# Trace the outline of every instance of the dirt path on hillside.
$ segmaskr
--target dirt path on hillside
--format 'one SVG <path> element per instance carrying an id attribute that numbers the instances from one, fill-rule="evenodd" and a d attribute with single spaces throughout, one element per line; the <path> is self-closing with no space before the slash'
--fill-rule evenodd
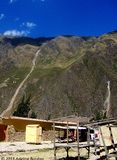
<path id="1" fill-rule="evenodd" d="M 34 59 L 32 61 L 32 66 L 30 71 L 24 79 L 20 84 L 16 90 L 13 96 L 14 97 L 12 97 L 7 109 L 2 112 L 1 117 L 3 117 L 8 116 L 6 117 L 10 116 L 10 110 L 12 110 L 15 100 L 20 90 L 29 77 L 33 71 L 35 67 L 37 58 L 40 52 L 40 48 L 35 54 Z"/>

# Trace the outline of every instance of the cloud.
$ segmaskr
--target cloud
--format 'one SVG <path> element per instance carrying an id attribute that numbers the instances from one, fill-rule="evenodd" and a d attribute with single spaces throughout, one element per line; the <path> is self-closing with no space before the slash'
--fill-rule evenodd
<path id="1" fill-rule="evenodd" d="M 9 3 L 11 4 L 17 0 L 10 0 Z"/>
<path id="2" fill-rule="evenodd" d="M 14 19 L 16 20 L 14 21 L 19 21 L 21 19 L 18 17 Z"/>
<path id="3" fill-rule="evenodd" d="M 32 28 L 36 26 L 36 24 L 32 22 L 27 22 L 26 25 L 28 28 Z"/>
<path id="4" fill-rule="evenodd" d="M 3 19 L 5 15 L 2 13 L 0 15 L 0 20 L 2 20 Z"/>
<path id="5" fill-rule="evenodd" d="M 4 36 L 9 36 L 20 37 L 25 36 L 30 33 L 28 32 L 30 31 L 26 31 L 22 30 L 22 31 L 17 30 L 13 29 L 15 30 L 8 30 L 3 33 Z"/>
<path id="6" fill-rule="evenodd" d="M 21 26 L 24 26 L 30 29 L 31 29 L 37 26 L 35 23 L 31 22 L 23 22 Z"/>
<path id="7" fill-rule="evenodd" d="M 39 0 L 32 0 L 32 2 L 37 2 Z M 41 2 L 45 2 L 45 0 L 40 0 Z"/>

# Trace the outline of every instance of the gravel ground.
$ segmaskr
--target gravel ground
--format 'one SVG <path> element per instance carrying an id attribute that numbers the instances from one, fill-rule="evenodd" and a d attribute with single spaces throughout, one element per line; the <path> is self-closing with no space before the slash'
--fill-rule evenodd
<path id="1" fill-rule="evenodd" d="M 45 142 L 45 141 L 41 144 L 28 144 L 24 142 L 1 142 L 0 145 L 0 160 L 50 160 L 54 160 L 54 155 L 53 144 L 49 141 Z M 85 149 L 80 149 L 81 157 L 85 157 L 80 159 L 83 160 L 94 160 L 97 158 L 92 154 L 94 150 L 92 147 L 90 157 L 91 158 L 87 159 L 87 150 Z M 66 157 L 66 153 L 65 149 L 57 149 L 56 156 L 57 154 L 57 159 L 60 160 L 58 159 L 62 160 L 63 157 Z M 69 156 L 72 157 L 77 157 L 77 148 L 71 148 L 69 152 Z M 2 156 L 2 159 L 1 158 Z"/>
<path id="2" fill-rule="evenodd" d="M 3 152 L 13 152 L 20 151 L 18 152 L 25 151 L 30 151 L 42 149 L 52 149 L 53 148 L 53 144 L 52 143 L 48 141 L 49 142 L 44 142 L 41 144 L 28 144 L 24 142 L 11 142 L 13 143 L 9 142 L 1 142 L 0 145 L 0 153 Z"/>

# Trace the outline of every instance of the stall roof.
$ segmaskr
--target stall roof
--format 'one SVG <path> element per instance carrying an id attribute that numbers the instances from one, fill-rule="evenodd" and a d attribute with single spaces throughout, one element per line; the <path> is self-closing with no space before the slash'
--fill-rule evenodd
<path id="1" fill-rule="evenodd" d="M 26 125 L 33 124 L 38 124 L 44 128 L 46 130 L 48 130 L 52 128 L 54 122 L 56 125 L 60 125 L 63 126 L 67 125 L 68 122 L 54 121 L 50 120 L 38 119 L 30 118 L 18 117 L 12 116 L 10 117 L 1 117 L 0 119 L 0 123 L 3 124 L 8 125 L 12 125 L 14 126 L 16 130 L 25 130 L 26 126 Z M 73 122 L 69 122 L 69 125 L 75 125 L 77 124 Z"/>
<path id="2" fill-rule="evenodd" d="M 66 131 L 67 127 L 67 126 L 55 126 L 55 128 L 61 129 L 65 129 Z M 68 126 L 68 130 L 69 129 L 77 129 L 77 126 Z M 87 129 L 87 127 L 78 127 L 78 129 Z"/>

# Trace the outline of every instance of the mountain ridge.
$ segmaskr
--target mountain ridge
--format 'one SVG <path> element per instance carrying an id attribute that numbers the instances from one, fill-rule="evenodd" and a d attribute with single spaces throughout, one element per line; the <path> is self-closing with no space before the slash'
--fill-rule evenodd
<path id="1" fill-rule="evenodd" d="M 106 97 L 107 86 L 107 82 L 109 79 L 111 86 L 111 112 L 110 116 L 117 116 L 116 104 L 117 79 L 116 72 L 117 74 L 117 65 L 116 61 L 117 57 L 117 32 L 111 32 L 113 33 L 105 34 L 99 37 L 94 37 L 86 38 L 74 36 L 60 36 L 46 41 L 42 46 L 40 45 L 25 44 L 9 45 L 6 47 L 7 44 L 0 44 L 0 48 L 2 48 L 0 54 L 0 63 L 1 67 L 0 72 L 2 76 L 0 83 L 0 112 L 6 109 L 17 87 L 23 80 L 31 69 L 32 60 L 33 60 L 35 52 L 40 48 L 40 54 L 36 61 L 36 66 L 34 70 L 30 76 L 27 81 L 22 87 L 18 95 L 14 104 L 14 109 L 10 111 L 11 116 L 17 110 L 18 106 L 21 102 L 24 95 L 27 99 L 31 94 L 30 103 L 30 108 L 35 114 L 37 118 L 49 119 L 72 114 L 77 113 L 82 116 L 88 116 L 95 118 L 102 115 L 105 110 L 104 106 L 104 102 Z M 4 71 L 6 67 L 8 71 Z M 8 62 L 9 58 L 10 60 L 9 64 Z"/>

